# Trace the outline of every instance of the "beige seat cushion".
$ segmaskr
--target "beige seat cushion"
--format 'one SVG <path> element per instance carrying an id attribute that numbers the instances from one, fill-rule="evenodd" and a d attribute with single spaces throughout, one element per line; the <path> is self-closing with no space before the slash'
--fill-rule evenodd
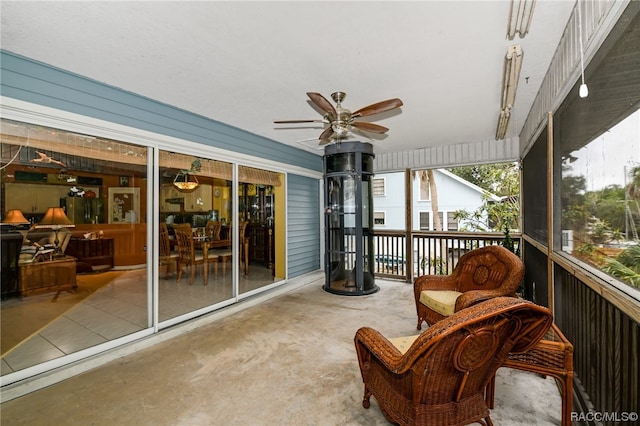
<path id="1" fill-rule="evenodd" d="M 437 313 L 446 316 L 451 316 L 455 311 L 455 304 L 457 299 L 462 293 L 450 290 L 422 290 L 419 301 Z"/>
<path id="2" fill-rule="evenodd" d="M 410 347 L 419 336 L 419 334 L 417 335 L 400 337 L 388 339 L 402 354 L 405 354 Z"/>

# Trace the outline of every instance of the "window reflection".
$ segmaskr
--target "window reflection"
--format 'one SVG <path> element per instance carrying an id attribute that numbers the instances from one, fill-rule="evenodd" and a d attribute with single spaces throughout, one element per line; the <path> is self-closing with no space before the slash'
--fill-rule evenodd
<path id="1" fill-rule="evenodd" d="M 127 336 L 151 326 L 148 304 L 146 242 L 147 218 L 147 148 L 133 144 L 3 119 L 1 129 L 2 227 L 0 235 L 2 243 L 2 301 L 1 308 L 2 376 L 11 373 Z M 4 223 L 10 211 L 22 213 L 24 223 Z M 54 210 L 63 213 L 66 219 L 47 219 Z"/>
<path id="2" fill-rule="evenodd" d="M 161 150 L 159 171 L 160 237 L 159 263 L 160 267 L 159 294 L 159 318 L 161 322 L 187 315 L 195 315 L 196 311 L 234 298 L 232 236 L 232 180 L 233 164 L 221 161 Z"/>
<path id="3" fill-rule="evenodd" d="M 562 245 L 561 249 L 634 287 L 640 288 L 640 251 L 638 247 L 638 233 L 640 226 L 640 111 L 636 110 L 621 122 L 579 149 L 574 150 L 562 158 Z"/>
<path id="4" fill-rule="evenodd" d="M 239 294 L 249 293 L 285 278 L 284 263 L 284 175 L 276 172 L 244 166 L 238 166 L 239 177 L 238 190 L 238 215 L 240 222 L 240 235 L 241 273 L 239 285 Z"/>

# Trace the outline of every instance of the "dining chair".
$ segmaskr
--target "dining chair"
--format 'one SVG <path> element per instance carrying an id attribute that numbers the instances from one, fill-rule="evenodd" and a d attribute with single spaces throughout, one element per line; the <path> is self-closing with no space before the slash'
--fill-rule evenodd
<path id="1" fill-rule="evenodd" d="M 218 221 L 208 220 L 205 226 L 205 234 L 213 240 L 219 240 L 221 239 L 220 235 L 222 226 L 220 222 Z"/>
<path id="2" fill-rule="evenodd" d="M 249 237 L 246 237 L 246 229 L 248 225 L 249 221 L 244 221 L 240 223 L 239 236 L 239 240 L 240 244 L 239 246 L 240 256 L 240 260 L 241 268 L 244 273 L 244 275 L 248 275 L 249 271 L 248 269 L 249 259 L 249 245 L 250 241 Z"/>
<path id="3" fill-rule="evenodd" d="M 171 251 L 171 247 L 169 233 L 166 223 L 160 223 L 159 241 L 160 239 L 159 254 L 159 261 L 160 265 L 166 265 L 165 275 L 164 275 L 163 279 L 167 279 L 168 274 L 171 270 L 171 265 L 175 263 L 177 272 L 178 268 L 178 263 L 179 253 Z"/>
<path id="4" fill-rule="evenodd" d="M 240 247 L 239 245 L 241 271 L 246 275 L 248 275 L 248 260 L 249 238 L 245 236 L 246 234 L 246 229 L 249 222 L 247 220 L 240 223 L 239 235 Z M 223 276 L 226 276 L 226 263 L 232 261 L 232 248 L 231 239 L 228 240 L 229 245 L 220 249 L 216 249 L 212 250 L 218 258 L 222 264 Z M 224 240 L 217 239 L 218 244 L 214 244 L 214 246 L 220 247 L 219 243 Z"/>
<path id="5" fill-rule="evenodd" d="M 190 223 L 174 225 L 178 251 L 177 276 L 177 282 L 179 282 L 182 276 L 184 267 L 190 267 L 190 286 L 194 280 L 196 266 L 202 264 L 204 271 L 204 285 L 208 284 L 208 264 L 213 262 L 216 279 L 217 277 L 217 270 L 218 256 L 212 253 L 208 254 L 208 243 L 200 240 L 198 245 L 203 248 L 200 250 L 196 250 L 193 232 Z"/>

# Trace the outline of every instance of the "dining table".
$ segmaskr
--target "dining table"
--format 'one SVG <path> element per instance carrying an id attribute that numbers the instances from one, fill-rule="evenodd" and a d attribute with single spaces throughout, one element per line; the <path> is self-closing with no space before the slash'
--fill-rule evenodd
<path id="1" fill-rule="evenodd" d="M 202 250 L 204 261 L 204 270 L 205 282 L 208 275 L 208 267 L 209 263 L 208 258 L 210 249 L 216 249 L 231 248 L 231 239 L 220 239 L 216 240 L 211 238 L 212 237 L 198 235 L 194 234 L 193 238 L 194 244 L 194 248 Z M 216 255 L 216 257 L 223 262 L 223 269 L 227 270 L 225 262 L 231 258 L 231 251 Z M 214 275 L 217 280 L 218 274 L 218 262 L 215 262 L 214 267 Z"/>
<path id="2" fill-rule="evenodd" d="M 211 249 L 230 249 L 219 255 L 219 259 L 223 262 L 223 273 L 225 272 L 226 266 L 226 261 L 232 259 L 231 249 L 232 245 L 231 234 L 231 225 L 223 225 L 220 235 L 224 238 L 214 239 L 208 235 L 204 235 L 204 228 L 194 230 L 193 239 L 194 237 L 194 248 L 202 250 L 205 261 L 205 267 L 208 267 L 208 251 Z M 240 248 L 241 254 L 241 265 L 243 274 L 248 275 L 249 254 L 250 238 L 245 236 L 242 240 L 242 244 Z M 215 265 L 215 273 L 217 279 L 217 262 Z"/>

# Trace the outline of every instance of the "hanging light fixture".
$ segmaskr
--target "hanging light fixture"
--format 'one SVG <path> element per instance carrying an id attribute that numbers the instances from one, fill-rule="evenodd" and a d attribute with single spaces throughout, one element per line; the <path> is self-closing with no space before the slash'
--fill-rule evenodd
<path id="1" fill-rule="evenodd" d="M 578 0 L 576 4 L 578 15 L 578 23 L 579 43 L 580 55 L 581 77 L 581 84 L 579 88 L 579 96 L 582 98 L 586 98 L 588 95 L 588 88 L 585 82 L 584 71 L 584 53 L 582 31 L 582 19 L 580 1 Z"/>
<path id="2" fill-rule="evenodd" d="M 173 185 L 180 190 L 188 191 L 189 190 L 193 190 L 198 187 L 199 183 L 195 175 L 190 174 L 188 170 L 180 170 L 176 175 L 173 182 Z"/>
<path id="3" fill-rule="evenodd" d="M 201 160 L 196 158 L 191 164 L 190 170 L 180 170 L 176 175 L 172 184 L 180 190 L 187 191 L 196 189 L 198 187 L 199 183 L 196 177 L 192 172 L 199 172 L 201 169 Z"/>
<path id="4" fill-rule="evenodd" d="M 523 53 L 520 44 L 509 46 L 504 59 L 503 79 L 501 95 L 501 104 L 496 133 L 496 140 L 500 140 L 505 138 L 507 129 L 511 115 L 511 112 L 515 102 L 516 91 L 522 65 Z"/>
<path id="5" fill-rule="evenodd" d="M 520 38 L 524 38 L 529 31 L 535 6 L 535 0 L 511 0 L 510 10 L 507 29 L 507 38 L 512 41 L 518 33 Z"/>

